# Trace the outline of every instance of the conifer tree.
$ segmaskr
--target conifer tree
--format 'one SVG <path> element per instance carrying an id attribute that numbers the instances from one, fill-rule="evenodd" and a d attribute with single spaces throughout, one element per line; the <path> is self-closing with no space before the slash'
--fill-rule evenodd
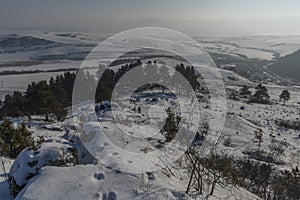
<path id="1" fill-rule="evenodd" d="M 280 101 L 283 100 L 283 105 L 285 105 L 286 101 L 289 101 L 290 99 L 290 94 L 288 90 L 283 90 L 280 96 L 279 95 Z"/>
<path id="2" fill-rule="evenodd" d="M 26 127 L 24 123 L 22 123 L 18 128 L 14 127 L 13 123 L 7 119 L 5 118 L 3 122 L 0 126 L 0 154 L 14 158 L 16 158 L 19 153 L 24 149 L 29 146 L 33 144 L 32 134 Z"/>
<path id="3" fill-rule="evenodd" d="M 178 126 L 180 121 L 180 117 L 176 116 L 174 112 L 172 111 L 170 107 L 169 107 L 166 112 L 167 112 L 168 118 L 167 116 L 166 122 L 163 128 L 163 133 L 166 139 L 166 142 L 171 142 L 174 138 L 176 135 L 178 130 Z"/>
<path id="4" fill-rule="evenodd" d="M 251 97 L 250 102 L 254 103 L 269 104 L 270 104 L 270 95 L 269 97 L 268 91 L 266 87 L 260 84 L 255 88 L 256 90 L 255 94 Z"/>

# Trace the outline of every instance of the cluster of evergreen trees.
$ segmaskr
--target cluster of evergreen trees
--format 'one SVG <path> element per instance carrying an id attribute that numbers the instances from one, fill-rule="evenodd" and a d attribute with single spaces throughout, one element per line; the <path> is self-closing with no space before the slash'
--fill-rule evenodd
<path id="1" fill-rule="evenodd" d="M 54 79 L 52 76 L 49 82 L 45 81 L 34 82 L 28 85 L 26 92 L 23 93 L 16 91 L 12 94 L 6 95 L 4 100 L 1 104 L 0 113 L 0 117 L 11 116 L 16 117 L 20 116 L 41 115 L 45 115 L 47 121 L 49 119 L 49 115 L 53 113 L 58 120 L 63 120 L 66 114 L 65 108 L 72 105 L 72 96 L 73 88 L 76 77 L 76 73 L 67 72 L 62 75 L 57 75 Z M 116 71 L 107 68 L 100 77 L 100 73 L 98 73 L 100 78 L 96 89 L 95 102 L 97 103 L 103 101 L 111 100 L 112 92 L 117 83 L 122 76 L 130 70 L 143 64 L 141 60 L 137 60 L 129 64 L 124 65 Z M 87 89 L 80 92 L 82 97 L 92 97 L 92 89 L 96 83 L 96 79 L 85 70 L 79 70 L 77 73 L 80 84 L 83 84 L 82 88 L 90 88 L 90 90 Z M 200 87 L 194 68 L 181 64 L 176 66 L 177 73 L 181 73 L 189 82 L 194 90 Z M 164 74 L 168 74 L 166 71 Z"/>
<path id="2" fill-rule="evenodd" d="M 112 91 L 119 80 L 125 73 L 138 66 L 142 65 L 142 63 L 139 59 L 129 64 L 123 66 L 115 72 L 114 70 L 108 69 L 104 71 L 98 84 L 96 95 L 96 101 L 99 102 L 103 100 L 109 100 L 111 96 Z M 196 72 L 193 66 L 185 66 L 181 64 L 176 65 L 175 69 L 176 71 L 175 75 L 171 76 L 168 71 L 168 67 L 160 67 L 158 71 L 157 62 L 148 61 L 146 66 L 141 73 L 155 75 L 160 76 L 165 82 L 170 81 L 172 77 L 174 80 L 178 80 L 178 73 L 180 73 L 189 83 L 194 90 L 199 89 L 200 83 L 198 82 Z M 150 83 L 137 88 L 141 91 L 160 87 L 164 93 L 165 86 L 154 83 Z M 130 80 L 129 87 L 131 83 L 132 87 L 136 87 L 137 79 L 144 77 L 143 76 L 139 77 L 131 77 L 134 79 Z"/>
<path id="3" fill-rule="evenodd" d="M 72 99 L 72 91 L 76 75 L 73 73 L 68 72 L 61 75 L 59 75 L 55 78 L 51 77 L 49 82 L 45 81 L 33 82 L 29 84 L 25 93 L 24 94 L 20 92 L 16 91 L 12 94 L 6 95 L 1 107 L 0 112 L 0 116 L 11 116 L 15 117 L 28 115 L 28 116 L 36 114 L 41 115 L 45 115 L 47 120 L 49 120 L 49 114 L 55 114 L 58 120 L 62 120 L 66 114 L 65 107 L 71 105 Z"/>
<path id="4" fill-rule="evenodd" d="M 238 95 L 243 98 L 248 98 L 248 102 L 251 103 L 269 104 L 271 104 L 270 97 L 268 93 L 268 89 L 264 86 L 262 84 L 258 84 L 255 88 L 255 92 L 252 96 L 252 93 L 249 86 L 244 86 L 240 89 L 239 94 L 237 93 L 236 95 L 235 93 L 231 94 L 232 99 L 238 99 L 237 97 Z"/>
<path id="5" fill-rule="evenodd" d="M 25 93 L 22 93 L 18 91 L 13 92 L 13 94 L 6 95 L 4 100 L 1 104 L 0 113 L 1 118 L 6 116 L 19 117 L 17 116 L 45 115 L 47 121 L 49 118 L 49 114 L 54 114 L 58 120 L 63 120 L 66 114 L 65 108 L 72 105 L 72 95 L 74 83 L 76 78 L 76 74 L 68 72 L 61 75 L 57 75 L 56 78 L 51 77 L 49 82 L 45 81 L 33 82 L 29 84 Z M 116 72 L 110 69 L 106 69 L 102 75 L 98 84 L 96 92 L 95 101 L 98 102 L 105 100 L 110 100 L 113 89 L 120 78 L 128 71 L 133 68 L 142 64 L 141 60 L 137 60 L 131 64 L 127 64 L 121 67 Z M 77 74 L 79 78 L 80 84 L 84 84 L 83 88 L 92 88 L 96 81 L 93 76 L 83 70 L 79 70 Z M 92 90 L 83 90 L 81 96 L 86 97 L 91 96 Z"/>
<path id="6" fill-rule="evenodd" d="M 95 98 L 96 102 L 106 101 L 107 100 L 111 100 L 112 92 L 117 83 L 122 76 L 126 73 L 132 69 L 141 65 L 142 65 L 142 61 L 138 59 L 138 60 L 135 61 L 129 64 L 124 65 L 121 67 L 115 72 L 114 70 L 110 69 L 106 69 L 101 76 L 101 78 L 99 73 L 98 76 L 99 77 L 100 77 L 97 87 L 96 94 Z"/>
<path id="7" fill-rule="evenodd" d="M 260 84 L 255 87 L 256 91 L 254 95 L 250 98 L 250 102 L 253 103 L 269 104 L 271 103 L 270 100 L 270 96 L 269 96 L 267 88 L 261 84 Z"/>
<path id="8" fill-rule="evenodd" d="M 251 103 L 270 104 L 271 104 L 270 97 L 268 93 L 268 89 L 264 86 L 262 84 L 258 84 L 255 88 L 255 92 L 252 96 L 252 93 L 249 86 L 244 86 L 240 89 L 239 93 L 239 96 L 243 98 L 248 98 L 248 102 Z M 288 100 L 289 102 L 290 98 L 290 94 L 288 90 L 283 90 L 281 94 L 279 96 L 279 100 L 282 101 L 284 106 Z M 232 99 L 237 99 L 237 96 L 238 94 L 232 93 L 231 96 Z"/>
<path id="9" fill-rule="evenodd" d="M 180 65 L 176 65 L 176 71 L 183 75 L 190 84 L 192 88 L 196 91 L 200 87 L 200 83 L 198 82 L 196 72 L 193 66 L 186 66 L 186 67 L 182 64 L 178 64 Z"/>

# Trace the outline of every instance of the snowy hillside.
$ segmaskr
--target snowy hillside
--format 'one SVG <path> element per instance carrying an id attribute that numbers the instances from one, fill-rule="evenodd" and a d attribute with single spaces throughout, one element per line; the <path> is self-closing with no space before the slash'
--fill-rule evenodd
<path id="1" fill-rule="evenodd" d="M 0 171 L 0 199 L 10 199 L 10 190 L 16 199 L 34 200 L 39 199 L 100 199 L 104 200 L 131 199 L 180 199 L 206 199 L 210 200 L 225 199 L 266 199 L 268 195 L 274 195 L 273 190 L 281 191 L 275 183 L 285 172 L 290 179 L 286 170 L 296 169 L 300 164 L 300 88 L 296 86 L 281 86 L 274 83 L 283 84 L 282 80 L 267 72 L 265 66 L 278 59 L 278 54 L 282 55 L 295 49 L 298 44 L 297 37 L 292 37 L 284 44 L 279 43 L 283 38 L 266 37 L 216 38 L 200 38 L 204 46 L 218 63 L 220 73 L 222 77 L 226 94 L 221 92 L 215 100 L 210 92 L 221 91 L 215 79 L 203 80 L 199 73 L 193 79 L 212 82 L 208 92 L 205 85 L 197 90 L 195 96 L 179 87 L 178 91 L 153 85 L 135 91 L 130 98 L 121 97 L 126 90 L 120 92 L 120 97 L 115 99 L 98 103 L 86 101 L 68 108 L 68 114 L 64 122 L 46 122 L 44 116 L 34 115 L 30 117 L 9 117 L 16 127 L 24 122 L 38 143 L 22 151 L 15 160 L 4 158 L 3 167 Z M 103 36 L 80 33 L 43 33 L 32 32 L 22 35 L 10 35 L 4 34 L 0 36 L 0 53 L 1 65 L 0 72 L 11 70 L 18 71 L 78 68 L 81 60 Z M 155 62 L 160 68 L 167 63 L 175 66 L 183 60 L 157 51 L 154 56 L 152 50 L 144 49 L 131 52 L 117 61 L 110 68 L 116 73 L 124 65 L 137 58 L 141 59 L 143 69 L 156 57 Z M 0 76 L 2 83 L 0 94 L 5 95 L 13 90 L 24 91 L 31 81 L 46 80 L 62 72 L 45 73 L 35 74 L 7 75 Z M 269 96 L 270 105 L 250 101 L 259 89 L 257 82 L 263 82 Z M 210 128 L 223 126 L 218 116 L 224 116 L 224 127 L 217 131 L 216 141 L 205 141 L 211 134 Z M 199 121 L 189 124 L 188 117 L 193 111 L 200 114 Z M 167 135 L 174 132 L 174 126 L 179 126 L 186 137 Z M 283 90 L 288 90 L 290 94 L 284 105 L 279 96 Z M 242 86 L 249 86 L 249 93 L 241 95 Z M 194 134 L 190 129 L 190 125 L 197 127 Z M 117 52 L 125 48 L 121 46 L 112 50 Z M 102 64 L 110 62 L 106 56 Z M 99 53 L 104 56 L 110 53 L 104 51 Z M 173 91 L 178 92 L 178 96 L 172 95 Z M 165 71 L 169 76 L 173 71 Z M 177 140 L 168 141 L 170 137 Z M 219 108 L 216 104 L 225 106 Z M 258 49 L 254 47 L 259 43 Z M 192 109 L 191 105 L 197 106 Z"/>
<path id="2" fill-rule="evenodd" d="M 170 175 L 169 170 L 149 171 L 143 171 L 143 166 L 135 174 L 117 170 L 125 167 L 120 165 L 130 166 L 130 160 L 126 161 L 126 157 L 122 156 L 122 152 L 117 153 L 107 144 L 102 145 L 104 160 L 99 160 L 98 164 L 94 165 L 95 159 L 89 155 L 78 141 L 74 131 L 74 126 L 70 117 L 64 124 L 58 123 L 46 124 L 33 120 L 30 124 L 35 136 L 45 136 L 46 143 L 34 152 L 26 150 L 19 155 L 10 172 L 15 178 L 16 183 L 22 185 L 24 180 L 24 176 L 35 173 L 18 195 L 16 199 L 118 199 L 190 199 L 185 193 L 188 177 L 184 170 L 176 172 L 176 176 Z M 269 91 L 273 105 L 249 104 L 242 99 L 238 100 L 227 100 L 228 113 L 221 137 L 223 142 L 230 137 L 230 144 L 220 142 L 217 149 L 222 154 L 232 155 L 237 158 L 247 156 L 247 152 L 255 151 L 256 145 L 253 141 L 256 129 L 263 129 L 263 139 L 262 148 L 268 151 L 273 140 L 283 143 L 284 154 L 276 158 L 273 165 L 278 169 L 287 169 L 300 163 L 299 157 L 300 145 L 299 131 L 295 131 L 278 127 L 275 120 L 282 119 L 297 119 L 299 112 L 299 89 L 295 87 L 289 88 L 292 95 L 291 101 L 284 107 L 278 100 L 278 95 L 283 88 L 276 86 L 268 86 Z M 142 144 L 131 139 L 120 137 L 116 132 L 115 123 L 111 120 L 112 115 L 109 109 L 99 114 L 100 126 L 115 144 L 122 146 L 125 138 L 126 145 L 120 148 L 146 154 L 154 149 L 153 142 L 145 140 Z M 208 199 L 217 199 L 221 198 L 230 199 L 260 199 L 244 189 L 229 184 L 225 187 L 218 184 L 213 196 L 207 196 Z M 69 144 L 77 148 L 79 164 L 75 166 L 56 167 L 44 159 L 56 160 L 62 157 L 61 149 L 68 148 Z M 124 124 L 123 128 L 133 135 L 139 135 L 153 132 L 151 122 L 146 130 Z M 100 131 L 98 122 L 86 124 L 84 130 L 91 133 Z M 135 114 L 129 110 L 134 121 L 143 120 L 144 116 Z M 87 107 L 77 107 L 79 117 L 81 111 L 87 111 Z M 241 87 L 228 85 L 227 88 L 233 90 Z M 209 194 L 210 187 L 208 185 L 204 193 Z M 155 108 L 150 101 L 148 106 Z M 160 115 L 162 122 L 165 115 Z M 102 166 L 103 162 L 110 167 Z M 15 123 L 21 120 L 16 119 Z M 37 164 L 30 164 L 36 161 Z M 71 143 L 64 139 L 69 139 Z M 46 167 L 48 165 L 53 167 Z"/>
<path id="3" fill-rule="evenodd" d="M 36 178 L 34 178 L 28 186 L 20 193 L 16 199 L 24 199 L 28 200 L 41 199 L 100 199 L 119 200 L 133 199 L 138 200 L 142 199 L 149 200 L 181 200 L 190 199 L 182 191 L 186 188 L 182 187 L 184 183 L 182 180 L 171 179 L 161 173 L 153 173 L 129 174 L 122 172 L 115 171 L 90 165 L 84 166 L 77 166 L 69 168 L 65 168 L 45 167 Z M 236 198 L 248 200 L 259 199 L 259 198 L 240 188 L 217 188 L 216 196 L 208 197 L 208 199 L 213 200 L 219 199 L 219 197 L 235 200 Z"/>
<path id="4" fill-rule="evenodd" d="M 300 50 L 299 50 L 295 52 L 282 58 L 267 68 L 274 72 L 283 77 L 295 80 L 296 81 L 300 81 L 300 73 L 299 69 L 300 55 Z"/>

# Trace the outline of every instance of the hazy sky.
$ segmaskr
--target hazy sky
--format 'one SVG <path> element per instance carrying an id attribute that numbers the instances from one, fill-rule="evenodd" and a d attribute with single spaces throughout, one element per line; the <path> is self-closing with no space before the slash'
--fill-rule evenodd
<path id="1" fill-rule="evenodd" d="M 46 29 L 73 29 L 100 30 L 104 32 L 114 32 L 134 27 L 147 26 L 163 26 L 178 29 L 189 32 L 208 34 L 246 34 L 273 33 L 274 31 L 279 34 L 300 34 L 300 0 L 0 0 L 0 28 L 19 28 L 38 27 Z"/>

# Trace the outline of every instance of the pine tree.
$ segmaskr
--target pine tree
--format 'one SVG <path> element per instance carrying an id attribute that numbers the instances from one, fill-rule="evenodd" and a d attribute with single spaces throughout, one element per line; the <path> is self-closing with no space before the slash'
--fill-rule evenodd
<path id="1" fill-rule="evenodd" d="M 163 133 L 166 139 L 166 142 L 170 142 L 174 139 L 176 135 L 178 130 L 178 126 L 180 121 L 180 117 L 176 116 L 174 112 L 172 111 L 170 107 L 169 107 L 166 112 L 167 112 L 168 118 L 167 116 L 166 122 L 163 128 Z"/>
<path id="2" fill-rule="evenodd" d="M 15 128 L 12 122 L 5 118 L 3 122 L 0 126 L 0 146 L 1 154 L 14 158 L 16 158 L 19 153 L 24 149 L 29 146 L 33 144 L 32 134 L 26 127 L 24 123 L 20 124 L 22 125 L 16 128 L 16 126 Z"/>
<path id="3" fill-rule="evenodd" d="M 283 105 L 285 105 L 286 101 L 289 101 L 290 99 L 290 94 L 288 90 L 283 90 L 280 96 L 279 95 L 280 101 L 283 100 Z"/>
<path id="4" fill-rule="evenodd" d="M 14 90 L 13 94 L 6 95 L 3 103 L 2 104 L 1 115 L 8 116 L 12 116 L 17 117 L 21 115 L 24 115 L 25 99 L 24 95 L 21 92 L 15 91 Z"/>
<path id="5" fill-rule="evenodd" d="M 255 94 L 251 97 L 250 102 L 254 103 L 269 104 L 270 104 L 270 95 L 269 97 L 268 91 L 266 87 L 260 84 L 255 88 L 256 90 Z"/>

